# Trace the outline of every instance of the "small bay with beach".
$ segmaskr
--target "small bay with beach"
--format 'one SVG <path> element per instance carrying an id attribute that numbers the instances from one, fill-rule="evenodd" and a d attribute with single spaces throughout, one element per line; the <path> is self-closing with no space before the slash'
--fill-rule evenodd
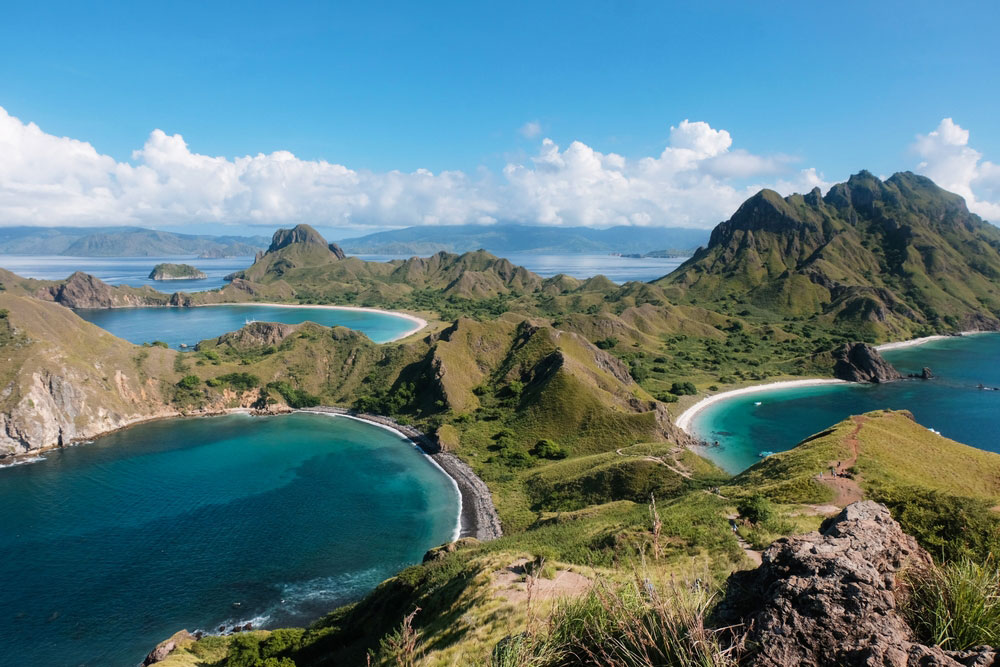
<path id="1" fill-rule="evenodd" d="M 884 384 L 829 383 L 800 386 L 761 387 L 759 391 L 741 393 L 713 402 L 689 417 L 687 430 L 703 440 L 720 445 L 697 449 L 729 472 L 736 473 L 760 461 L 760 453 L 785 451 L 807 437 L 849 416 L 879 409 L 902 409 L 911 411 L 919 423 L 955 440 L 989 451 L 1000 452 L 1000 391 L 991 391 L 990 387 L 1000 387 L 1000 334 L 985 334 L 938 338 L 915 345 L 902 345 L 884 349 L 883 356 L 903 374 L 919 374 L 925 366 L 932 370 L 934 376 L 931 380 L 910 379 Z"/>

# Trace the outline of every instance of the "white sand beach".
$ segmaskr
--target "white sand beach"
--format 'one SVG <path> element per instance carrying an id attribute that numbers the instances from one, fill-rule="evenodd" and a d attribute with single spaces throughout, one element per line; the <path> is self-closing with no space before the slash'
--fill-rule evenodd
<path id="1" fill-rule="evenodd" d="M 264 306 L 288 308 L 316 308 L 351 311 L 369 312 L 392 315 L 414 322 L 414 328 L 384 342 L 393 342 L 405 338 L 418 332 L 427 326 L 427 321 L 417 316 L 402 312 L 366 307 L 323 305 L 258 302 L 240 302 L 238 303 L 198 304 L 194 307 L 231 306 Z"/>
<path id="2" fill-rule="evenodd" d="M 675 419 L 675 424 L 689 434 L 694 435 L 690 429 L 693 418 L 700 412 L 709 406 L 736 396 L 773 390 L 831 384 L 846 384 L 845 380 L 814 378 L 810 379 L 782 381 L 750 386 L 723 392 L 705 397 L 687 409 Z"/>
<path id="3" fill-rule="evenodd" d="M 903 341 L 887 343 L 876 346 L 876 350 L 881 352 L 896 349 L 906 348 L 920 345 L 937 340 L 947 339 L 954 336 L 937 335 L 922 337 Z M 960 336 L 966 336 L 991 332 L 975 331 L 962 331 L 955 335 Z"/>

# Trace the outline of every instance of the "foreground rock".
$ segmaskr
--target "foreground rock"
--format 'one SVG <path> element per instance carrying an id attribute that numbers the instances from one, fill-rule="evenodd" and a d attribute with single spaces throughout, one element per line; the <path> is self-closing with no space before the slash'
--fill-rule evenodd
<path id="1" fill-rule="evenodd" d="M 860 501 L 847 507 L 818 533 L 777 541 L 763 553 L 763 564 L 755 570 L 733 574 L 717 620 L 726 625 L 742 624 L 748 628 L 747 643 L 750 654 L 744 664 L 764 667 L 796 665 L 821 667 L 848 666 L 983 666 L 999 664 L 996 650 L 985 647 L 971 651 L 951 652 L 915 643 L 912 632 L 897 609 L 898 579 L 903 567 L 925 567 L 931 563 L 928 555 L 891 517 L 887 508 L 871 501 Z"/>
<path id="2" fill-rule="evenodd" d="M 161 263 L 156 265 L 149 275 L 149 279 L 160 281 L 181 280 L 206 279 L 208 275 L 193 266 L 186 264 Z"/>
<path id="3" fill-rule="evenodd" d="M 859 342 L 845 344 L 834 353 L 835 364 L 834 373 L 837 378 L 853 382 L 880 383 L 902 379 L 902 375 L 890 364 L 885 360 L 873 346 Z"/>
<path id="4" fill-rule="evenodd" d="M 147 656 L 141 665 L 146 666 L 161 662 L 167 658 L 174 649 L 188 645 L 195 641 L 197 638 L 186 630 L 181 630 L 166 640 L 158 644 Z"/>

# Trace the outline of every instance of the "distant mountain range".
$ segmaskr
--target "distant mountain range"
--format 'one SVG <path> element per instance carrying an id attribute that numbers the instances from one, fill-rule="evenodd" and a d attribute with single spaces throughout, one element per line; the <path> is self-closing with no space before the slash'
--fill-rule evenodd
<path id="1" fill-rule="evenodd" d="M 709 240 L 709 230 L 683 228 L 618 226 L 606 229 L 595 229 L 584 227 L 550 227 L 515 224 L 460 225 L 412 227 L 341 240 L 340 244 L 347 253 L 360 254 L 416 255 L 425 256 L 441 251 L 461 253 L 482 249 L 501 256 L 511 253 L 552 254 L 614 253 L 631 254 L 643 254 L 652 251 L 673 251 L 678 254 L 688 255 Z"/>
<path id="2" fill-rule="evenodd" d="M 133 227 L 19 227 L 0 227 L 0 254 L 21 255 L 59 255 L 89 257 L 147 257 L 189 255 L 213 257 L 252 256 L 267 247 L 271 240 L 267 237 L 217 236 L 184 234 Z"/>

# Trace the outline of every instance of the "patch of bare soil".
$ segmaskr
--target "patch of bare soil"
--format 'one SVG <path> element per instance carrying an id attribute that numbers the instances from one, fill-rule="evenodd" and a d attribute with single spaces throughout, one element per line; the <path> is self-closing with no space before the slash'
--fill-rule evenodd
<path id="1" fill-rule="evenodd" d="M 590 590 L 592 583 L 589 578 L 568 570 L 557 570 L 555 577 L 551 579 L 540 577 L 531 577 L 531 596 L 533 600 L 543 600 L 556 598 L 581 596 Z M 525 566 L 529 563 L 528 559 L 518 559 L 505 568 L 494 572 L 492 576 L 494 589 L 497 595 L 513 602 L 525 602 L 528 598 L 528 578 Z"/>

